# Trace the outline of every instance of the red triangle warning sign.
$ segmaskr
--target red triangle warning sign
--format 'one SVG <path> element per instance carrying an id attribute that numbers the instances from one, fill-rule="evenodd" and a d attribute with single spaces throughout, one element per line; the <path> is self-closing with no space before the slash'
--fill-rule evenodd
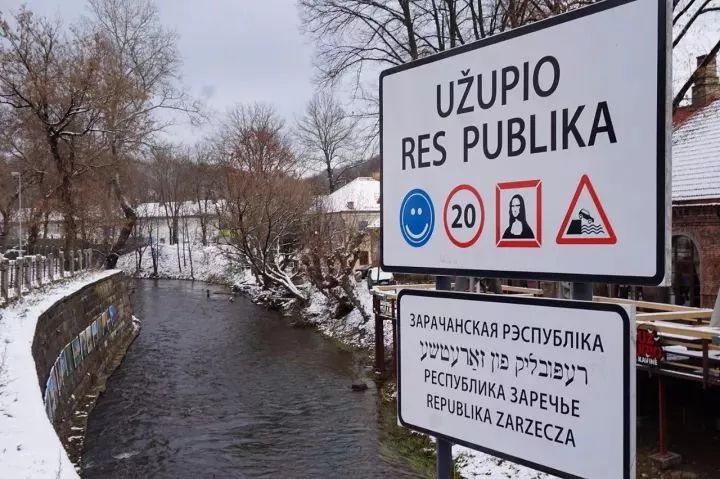
<path id="1" fill-rule="evenodd" d="M 583 174 L 556 237 L 556 243 L 561 244 L 614 244 L 618 241 L 615 233 L 591 182 L 587 175 Z"/>

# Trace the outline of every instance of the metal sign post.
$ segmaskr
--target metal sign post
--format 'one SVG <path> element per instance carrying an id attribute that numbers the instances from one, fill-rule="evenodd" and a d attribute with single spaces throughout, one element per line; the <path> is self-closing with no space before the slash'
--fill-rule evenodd
<path id="1" fill-rule="evenodd" d="M 440 437 L 436 437 L 436 475 L 437 479 L 451 479 L 453 471 L 452 443 Z M 445 290 L 446 291 L 451 290 L 451 277 L 445 276 L 437 276 L 435 289 L 439 291 Z"/>

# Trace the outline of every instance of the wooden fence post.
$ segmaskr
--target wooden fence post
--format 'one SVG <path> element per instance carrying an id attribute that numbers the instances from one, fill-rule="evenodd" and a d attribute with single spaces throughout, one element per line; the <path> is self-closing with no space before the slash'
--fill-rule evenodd
<path id="1" fill-rule="evenodd" d="M 64 252 L 63 250 L 59 250 L 58 257 L 58 265 L 59 275 L 58 275 L 60 279 L 64 278 L 64 271 L 65 261 Z"/>

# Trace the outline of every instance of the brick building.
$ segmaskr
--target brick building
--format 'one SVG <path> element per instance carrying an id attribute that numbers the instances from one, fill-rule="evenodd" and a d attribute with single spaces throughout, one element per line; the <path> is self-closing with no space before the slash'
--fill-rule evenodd
<path id="1" fill-rule="evenodd" d="M 691 104 L 678 110 L 673 119 L 672 154 L 672 287 L 664 293 L 665 301 L 693 306 L 712 307 L 720 289 L 720 84 L 715 58 L 706 65 L 693 87 Z M 699 57 L 699 65 L 705 57 Z"/>

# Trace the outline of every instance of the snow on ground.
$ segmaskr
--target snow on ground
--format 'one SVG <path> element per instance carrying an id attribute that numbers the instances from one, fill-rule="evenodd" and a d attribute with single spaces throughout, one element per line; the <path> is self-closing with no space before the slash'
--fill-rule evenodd
<path id="1" fill-rule="evenodd" d="M 374 320 L 365 322 L 357 308 L 342 318 L 333 318 L 333 306 L 329 300 L 318 291 L 313 289 L 309 294 L 309 303 L 303 312 L 304 318 L 317 327 L 321 333 L 352 347 L 370 349 L 374 347 Z M 193 245 L 194 279 L 233 285 L 246 292 L 254 301 L 263 302 L 274 292 L 261 292 L 249 271 L 234 271 L 223 251 L 223 246 L 213 245 L 205 247 Z M 453 452 L 460 465 L 460 473 L 467 479 L 482 478 L 487 479 L 549 479 L 553 477 L 513 463 L 459 446 L 453 446 Z M 179 269 L 175 246 L 160 245 L 159 278 L 191 279 L 189 265 Z M 372 315 L 372 296 L 365 281 L 356 282 L 356 293 L 368 313 Z M 135 274 L 136 264 L 135 254 L 131 253 L 120 258 L 118 266 L 129 274 Z M 143 256 L 143 268 L 138 277 L 149 277 L 153 271 L 149 248 Z M 391 325 L 388 321 L 385 325 L 385 345 L 391 348 L 393 340 Z"/>
<path id="2" fill-rule="evenodd" d="M 340 341 L 349 346 L 359 348 L 374 348 L 375 333 L 374 328 L 374 320 L 365 322 L 360 312 L 356 308 L 345 316 L 338 318 L 333 317 L 333 306 L 326 297 L 314 290 L 310 297 L 309 305 L 304 311 L 307 320 L 314 324 L 322 334 Z M 365 310 L 372 316 L 373 308 L 373 299 L 365 281 L 355 283 L 355 290 L 358 297 Z M 387 347 L 391 347 L 393 342 L 391 325 L 388 321 L 385 325 L 384 343 Z"/>
<path id="3" fill-rule="evenodd" d="M 231 264 L 226 255 L 226 247 L 219 245 L 202 246 L 201 244 L 194 244 L 190 247 L 192 254 L 192 269 L 190 262 L 190 256 L 186 250 L 184 259 L 182 252 L 184 247 L 180 246 L 180 258 L 178 262 L 177 245 L 159 244 L 158 249 L 159 253 L 158 266 L 158 277 L 166 279 L 181 279 L 188 280 L 192 279 L 214 283 L 232 284 L 235 277 Z M 152 257 L 150 247 L 144 251 L 140 272 L 136 271 L 137 254 L 133 252 L 124 255 L 119 258 L 117 266 L 129 275 L 145 278 L 153 277 Z"/>
<path id="4" fill-rule="evenodd" d="M 555 477 L 511 462 L 457 445 L 453 447 L 453 456 L 460 465 L 460 472 L 464 478 L 471 479 L 481 478 L 488 479 L 552 479 Z"/>
<path id="5" fill-rule="evenodd" d="M 0 461 L 3 478 L 79 478 L 46 414 L 31 348 L 38 318 L 46 310 L 58 301 L 90 283 L 117 273 L 118 270 L 83 273 L 72 279 L 46 287 L 40 292 L 36 292 L 0 311 Z"/>

